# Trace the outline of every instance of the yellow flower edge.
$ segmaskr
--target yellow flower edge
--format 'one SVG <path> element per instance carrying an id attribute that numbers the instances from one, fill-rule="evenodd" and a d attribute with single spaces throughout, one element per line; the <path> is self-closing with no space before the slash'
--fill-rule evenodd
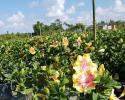
<path id="1" fill-rule="evenodd" d="M 62 40 L 62 42 L 65 48 L 69 45 L 69 42 L 67 38 L 68 37 L 64 37 Z"/>
<path id="2" fill-rule="evenodd" d="M 29 48 L 29 52 L 33 55 L 36 53 L 35 48 L 31 47 Z"/>
<path id="3" fill-rule="evenodd" d="M 105 69 L 104 64 L 101 64 L 98 69 L 98 73 L 99 75 L 103 75 L 105 71 Z"/>
<path id="4" fill-rule="evenodd" d="M 119 98 L 123 97 L 124 95 L 125 97 L 125 85 L 124 88 Z"/>
<path id="5" fill-rule="evenodd" d="M 110 94 L 109 100 L 120 100 L 119 97 L 118 99 L 114 93 L 114 89 L 112 89 L 111 96 Z"/>

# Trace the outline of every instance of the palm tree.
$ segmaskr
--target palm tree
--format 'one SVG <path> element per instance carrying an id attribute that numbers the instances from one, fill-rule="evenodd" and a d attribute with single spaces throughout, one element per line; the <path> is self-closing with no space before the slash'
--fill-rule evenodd
<path id="1" fill-rule="evenodd" d="M 75 26 L 77 30 L 82 31 L 80 32 L 85 32 L 85 25 L 82 23 L 77 23 Z"/>
<path id="2" fill-rule="evenodd" d="M 33 25 L 34 35 L 41 35 L 43 31 L 44 24 L 42 22 L 38 21 L 37 22 L 37 23 Z"/>
<path id="3" fill-rule="evenodd" d="M 92 0 L 92 4 L 93 14 L 93 28 L 94 40 L 95 44 L 96 42 L 96 24 L 95 15 L 96 17 L 95 12 L 95 0 Z"/>

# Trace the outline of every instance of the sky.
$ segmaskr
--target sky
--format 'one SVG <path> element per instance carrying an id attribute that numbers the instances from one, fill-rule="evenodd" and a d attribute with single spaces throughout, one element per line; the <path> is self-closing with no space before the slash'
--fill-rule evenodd
<path id="1" fill-rule="evenodd" d="M 40 21 L 46 24 L 50 24 L 52 22 L 57 18 L 64 22 L 66 22 L 74 24 L 80 22 L 88 25 L 92 23 L 92 0 L 1 0 L 0 5 L 0 34 L 6 33 L 7 31 L 10 32 L 33 32 L 33 28 L 32 27 L 35 22 L 36 24 L 36 21 Z M 102 20 L 107 22 L 110 20 L 125 20 L 125 0 L 96 0 L 96 18 L 97 22 L 101 21 Z"/>

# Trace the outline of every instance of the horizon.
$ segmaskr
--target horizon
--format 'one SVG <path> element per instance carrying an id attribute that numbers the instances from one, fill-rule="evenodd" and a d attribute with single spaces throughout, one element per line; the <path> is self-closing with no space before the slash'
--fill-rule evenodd
<path id="1" fill-rule="evenodd" d="M 91 0 L 48 0 L 23 0 L 19 2 L 18 0 L 13 0 L 13 2 L 6 2 L 9 0 L 5 0 L 0 3 L 0 15 L 1 13 L 0 20 L 0 34 L 6 33 L 7 31 L 16 33 L 17 32 L 33 32 L 33 30 L 32 25 L 36 23 L 36 21 L 39 21 L 44 23 L 45 24 L 49 24 L 55 20 L 56 19 L 60 19 L 63 23 L 64 21 L 66 22 L 74 24 L 79 22 L 89 25 L 92 23 L 92 4 Z M 96 0 L 96 21 L 98 22 L 103 21 L 107 22 L 111 20 L 124 20 L 125 18 L 125 0 Z"/>

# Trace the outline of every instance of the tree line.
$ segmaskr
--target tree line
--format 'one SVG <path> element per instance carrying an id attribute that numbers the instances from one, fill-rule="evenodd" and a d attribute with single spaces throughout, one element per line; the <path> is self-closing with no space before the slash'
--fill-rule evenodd
<path id="1" fill-rule="evenodd" d="M 62 23 L 64 22 L 62 22 L 58 19 L 57 19 L 49 25 L 45 25 L 45 24 L 39 21 L 38 21 L 33 25 L 33 29 L 34 31 L 33 35 L 41 35 L 45 33 L 49 33 L 49 34 L 57 32 L 61 32 L 65 31 L 72 32 L 84 32 L 87 30 L 85 28 L 87 27 L 82 23 L 78 23 L 74 25 L 75 24 L 70 24 L 66 22 Z"/>
<path id="2" fill-rule="evenodd" d="M 66 22 L 61 22 L 61 20 L 57 19 L 49 25 L 47 25 L 39 21 L 36 22 L 33 26 L 34 33 L 33 31 L 32 35 L 34 35 L 32 36 L 45 34 L 47 33 L 51 34 L 57 32 L 65 32 L 63 31 L 70 32 L 86 32 L 90 31 L 88 32 L 92 31 L 93 27 L 94 26 L 90 25 L 88 26 L 82 23 L 70 24 Z M 96 23 L 97 28 L 96 26 L 97 30 L 102 30 L 104 29 L 100 29 L 99 26 L 102 25 L 102 26 L 105 25 L 116 25 L 116 28 L 119 30 L 125 30 L 125 21 L 119 20 L 117 21 L 111 20 L 108 22 L 103 21 Z"/>
<path id="3" fill-rule="evenodd" d="M 91 25 L 86 25 L 82 23 L 70 24 L 66 22 L 62 22 L 60 19 L 56 19 L 56 20 L 48 25 L 47 25 L 42 22 L 38 21 L 34 24 L 33 25 L 33 32 L 31 33 L 23 33 L 23 34 L 19 32 L 15 33 L 10 33 L 8 30 L 6 34 L 8 34 L 10 35 L 6 35 L 4 34 L 0 36 L 8 36 L 6 37 L 10 38 L 14 35 L 18 36 L 19 37 L 23 35 L 28 37 L 33 36 L 41 35 L 46 34 L 51 34 L 59 32 L 59 33 L 64 32 L 80 32 L 84 33 L 88 32 L 92 32 L 93 28 L 93 26 Z M 99 27 L 101 26 L 108 25 L 116 25 L 117 30 L 125 30 L 125 21 L 119 20 L 117 21 L 111 20 L 108 22 L 103 21 L 96 23 L 96 24 L 97 31 L 99 31 L 104 29 Z"/>

